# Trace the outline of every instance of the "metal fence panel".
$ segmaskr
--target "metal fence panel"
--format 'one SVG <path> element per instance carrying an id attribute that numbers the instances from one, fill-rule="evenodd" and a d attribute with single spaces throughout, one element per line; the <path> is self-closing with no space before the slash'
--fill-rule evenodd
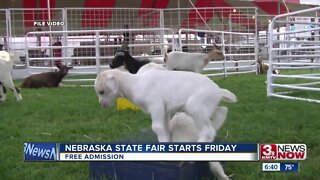
<path id="1" fill-rule="evenodd" d="M 173 37 L 173 30 L 166 28 L 150 28 L 146 29 L 120 29 L 98 30 L 78 30 L 56 31 L 28 32 L 25 37 L 26 50 L 25 48 L 27 66 L 31 73 L 36 73 L 42 70 L 52 70 L 57 62 L 62 62 L 74 67 L 69 74 L 97 74 L 102 69 L 108 68 L 109 63 L 113 58 L 116 51 L 122 46 L 122 42 L 125 40 L 123 36 L 117 36 L 117 34 L 129 33 L 136 34 L 135 43 L 129 44 L 129 51 L 132 56 L 138 58 L 143 58 L 141 53 L 145 50 L 150 50 L 153 46 L 154 50 L 157 47 L 162 48 L 165 46 L 173 46 L 169 43 L 164 43 L 160 40 L 161 36 Z M 49 43 L 50 36 L 61 37 L 61 44 L 55 46 Z M 39 46 L 36 39 L 40 36 L 43 42 L 47 42 L 45 45 Z M 50 52 L 48 55 L 47 53 L 39 54 L 34 52 Z M 61 53 L 62 50 L 67 53 Z M 62 39 L 66 37 L 68 39 Z M 175 40 L 171 40 L 172 43 Z"/>
<path id="2" fill-rule="evenodd" d="M 268 73 L 268 87 L 267 85 L 268 96 L 280 97 L 280 98 L 301 100 L 320 103 L 320 41 L 320 19 L 319 17 L 320 7 L 306 10 L 294 12 L 277 16 L 274 18 L 269 26 L 269 63 L 270 67 Z M 273 70 L 280 70 L 281 74 L 280 75 L 272 74 Z"/>

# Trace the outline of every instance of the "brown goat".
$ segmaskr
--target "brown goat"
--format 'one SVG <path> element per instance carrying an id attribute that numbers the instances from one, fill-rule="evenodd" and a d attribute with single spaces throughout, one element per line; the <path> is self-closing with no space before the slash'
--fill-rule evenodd
<path id="1" fill-rule="evenodd" d="M 45 88 L 57 87 L 63 78 L 67 75 L 69 67 L 66 66 L 62 64 L 58 64 L 56 65 L 59 69 L 59 71 L 55 72 L 48 72 L 37 74 L 32 75 L 26 78 L 21 86 L 23 88 L 42 88 L 47 87 Z"/>
<path id="2" fill-rule="evenodd" d="M 258 65 L 259 63 L 258 70 L 258 74 L 266 74 L 269 68 L 269 65 L 268 64 L 263 62 L 263 61 L 259 59 L 258 61 L 257 59 Z M 274 74 L 278 74 L 280 73 L 279 70 L 273 70 L 272 73 Z"/>

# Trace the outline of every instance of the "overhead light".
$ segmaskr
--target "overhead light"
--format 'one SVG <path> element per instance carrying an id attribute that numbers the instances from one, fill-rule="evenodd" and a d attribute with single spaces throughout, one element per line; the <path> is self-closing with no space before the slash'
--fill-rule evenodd
<path id="1" fill-rule="evenodd" d="M 268 22 L 271 23 L 271 20 L 269 18 Z"/>
<path id="2" fill-rule="evenodd" d="M 237 10 L 235 9 L 233 9 L 234 14 Z"/>

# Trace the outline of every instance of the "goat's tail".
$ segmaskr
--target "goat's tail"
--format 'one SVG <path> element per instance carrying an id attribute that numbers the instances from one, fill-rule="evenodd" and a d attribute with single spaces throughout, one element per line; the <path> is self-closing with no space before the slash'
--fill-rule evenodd
<path id="1" fill-rule="evenodd" d="M 237 98 L 236 95 L 229 91 L 230 90 L 225 89 L 221 89 L 223 96 L 223 100 L 227 102 L 233 103 L 237 102 Z"/>

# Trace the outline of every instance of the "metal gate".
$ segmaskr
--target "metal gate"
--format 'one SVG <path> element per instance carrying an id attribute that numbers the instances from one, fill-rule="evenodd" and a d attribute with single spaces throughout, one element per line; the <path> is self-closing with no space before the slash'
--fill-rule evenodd
<path id="1" fill-rule="evenodd" d="M 319 17 L 320 7 L 276 16 L 269 25 L 269 34 L 268 39 L 269 43 L 269 64 L 267 92 L 268 96 L 290 99 L 301 100 L 320 103 L 320 37 L 320 19 Z M 280 74 L 272 74 L 273 70 L 280 70 Z"/>
<path id="2" fill-rule="evenodd" d="M 143 53 L 155 57 L 163 56 L 167 49 L 182 50 L 186 47 L 190 53 L 198 51 L 205 52 L 212 46 L 213 42 L 221 46 L 226 55 L 225 61 L 213 62 L 203 72 L 210 75 L 224 75 L 238 73 L 256 72 L 257 48 L 257 8 L 246 7 L 224 8 L 209 8 L 158 9 L 116 8 L 69 8 L 51 9 L 52 16 L 50 20 L 56 22 L 62 22 L 62 24 L 54 26 L 42 25 L 49 20 L 48 9 L 9 9 L 5 16 L 8 20 L 9 40 L 8 46 L 22 57 L 27 59 L 26 63 L 30 73 L 35 73 L 53 68 L 54 61 L 60 59 L 77 69 L 82 69 L 81 73 L 86 73 L 86 69 L 91 68 L 90 72 L 95 73 L 97 53 L 101 58 L 100 65 L 106 66 L 114 54 L 125 34 L 130 34 L 130 53 L 136 57 L 140 57 Z M 99 51 L 96 51 L 96 30 L 99 30 Z M 53 55 L 55 50 L 61 50 L 61 57 Z M 152 29 L 163 29 L 169 28 L 165 31 L 148 31 Z M 24 48 L 26 42 L 28 47 Z"/>

